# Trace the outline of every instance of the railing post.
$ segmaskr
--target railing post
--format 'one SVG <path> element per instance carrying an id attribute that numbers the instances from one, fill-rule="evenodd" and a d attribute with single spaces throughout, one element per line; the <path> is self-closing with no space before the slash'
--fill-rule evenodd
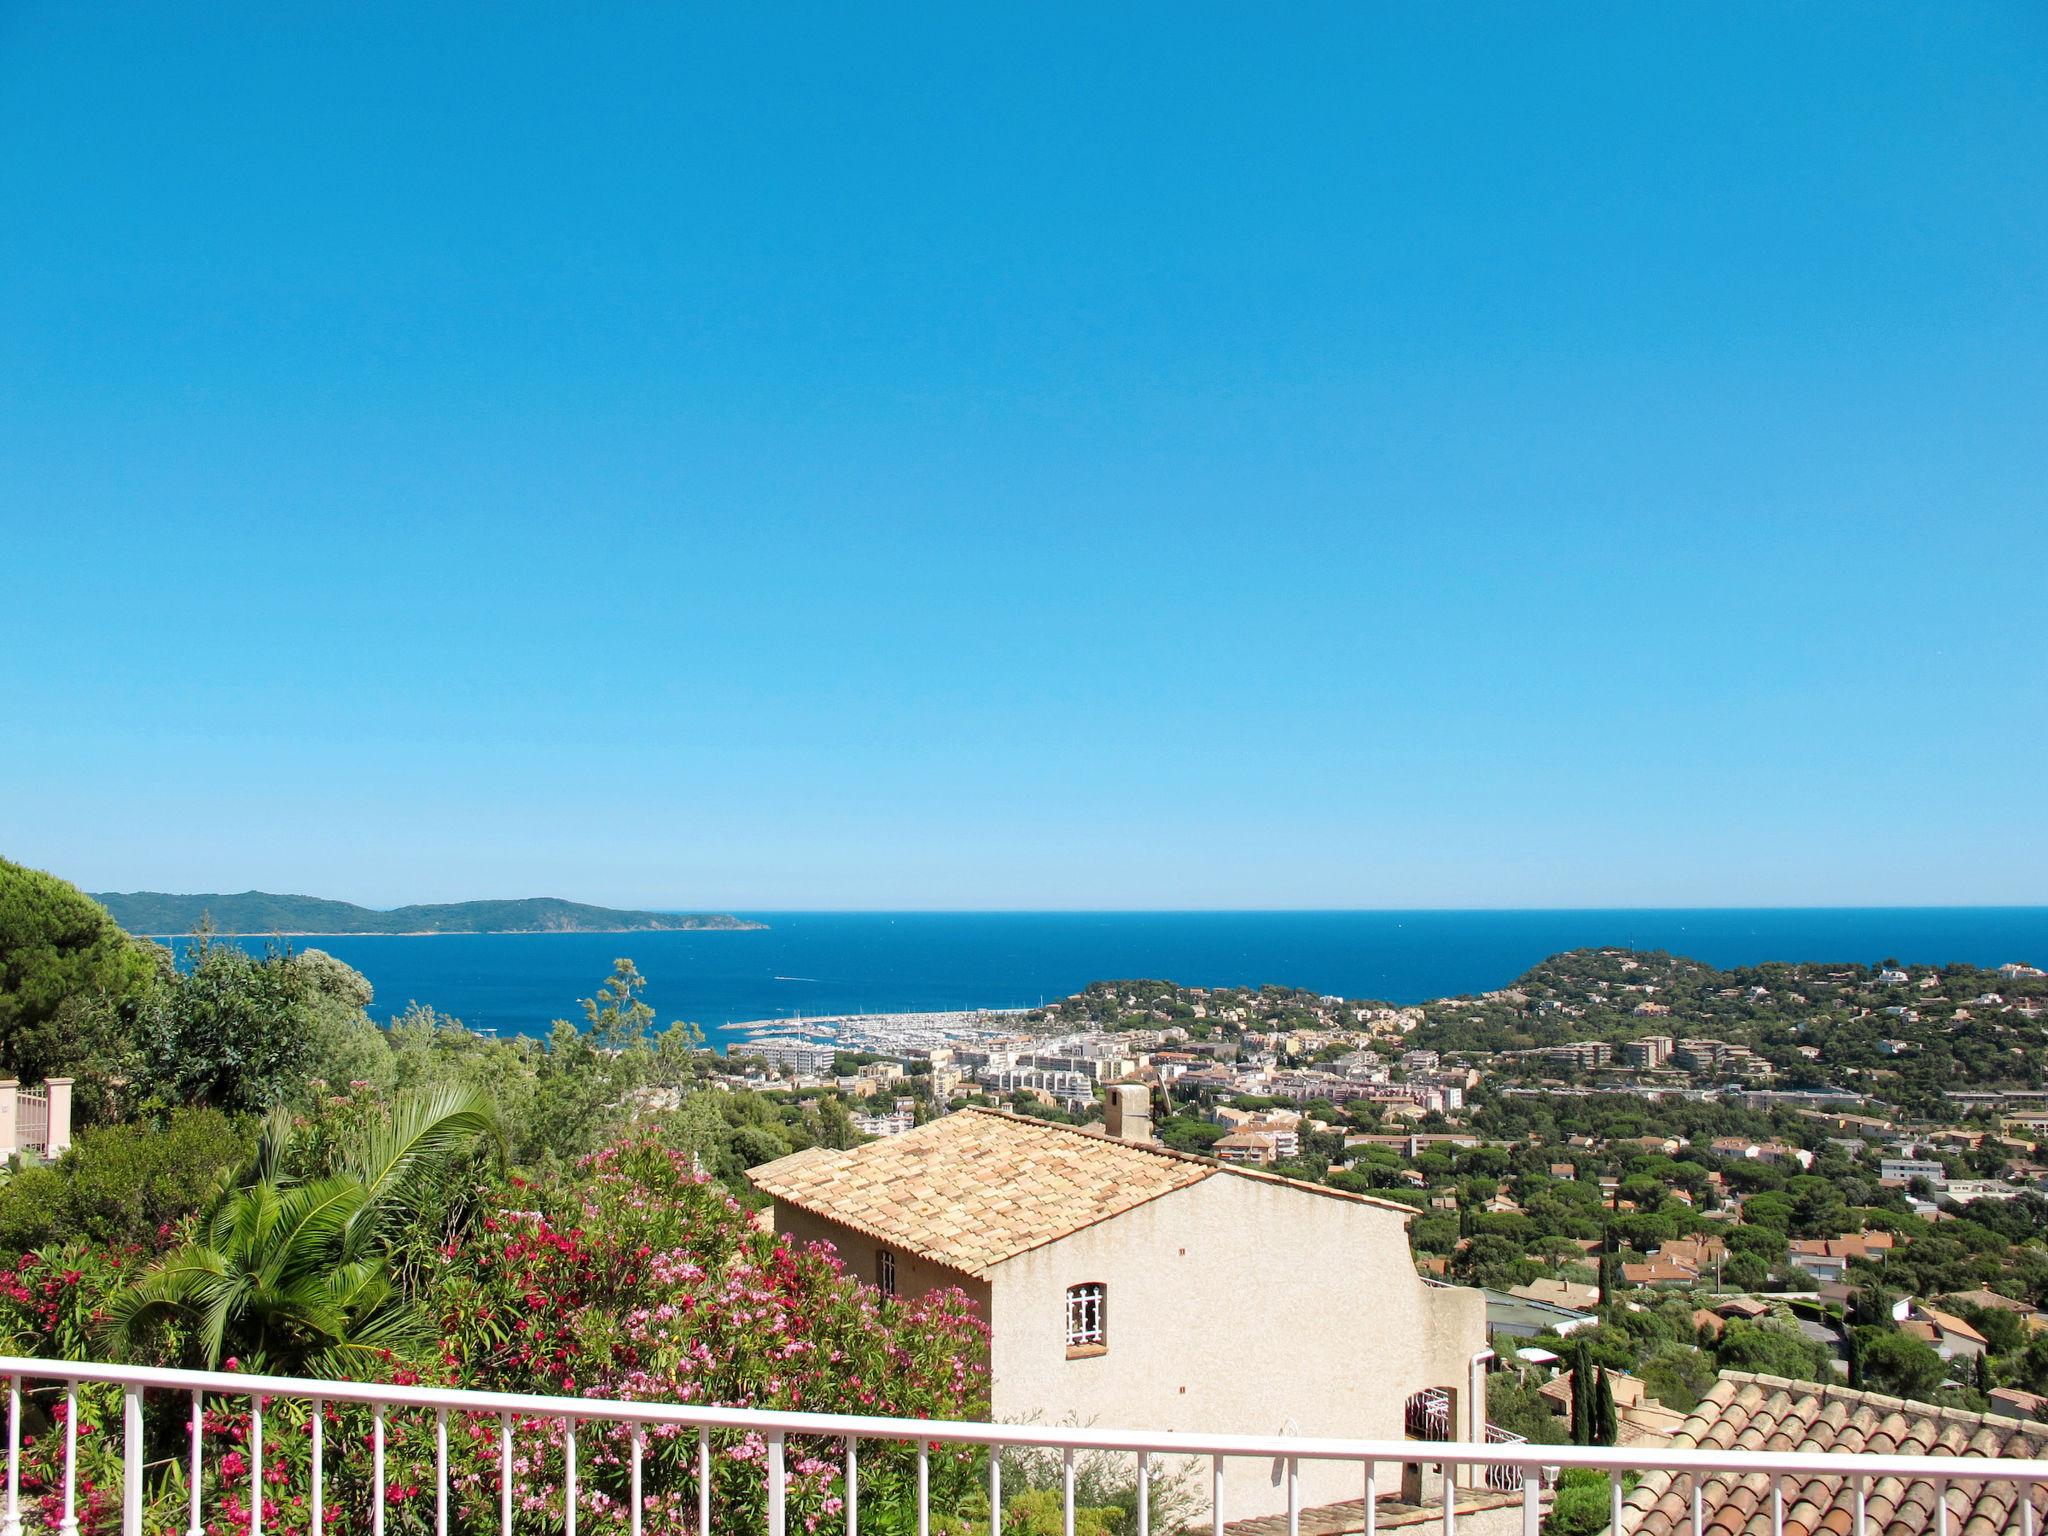
<path id="1" fill-rule="evenodd" d="M 189 1446 L 189 1515 L 188 1536 L 203 1536 L 202 1497 L 203 1392 L 196 1390 L 192 1394 Z M 312 1529 L 316 1534 L 319 1530 L 319 1488 L 316 1456 L 316 1463 Z"/>
<path id="2" fill-rule="evenodd" d="M 1211 1526 L 1212 1536 L 1224 1536 L 1225 1524 L 1225 1460 L 1219 1455 L 1211 1458 L 1212 1509 Z"/>
<path id="3" fill-rule="evenodd" d="M 1455 1528 L 1457 1493 L 1455 1466 L 1447 1460 L 1439 1464 L 1441 1473 L 1442 1517 L 1443 1536 L 1454 1536 Z"/>
<path id="4" fill-rule="evenodd" d="M 250 1467 L 251 1506 L 249 1536 L 260 1536 L 262 1521 L 263 1454 L 262 1401 L 260 1395 L 251 1394 Z"/>
<path id="5" fill-rule="evenodd" d="M 929 1444 L 921 1439 L 917 1444 L 917 1473 L 916 1496 L 917 1536 L 930 1536 L 929 1505 Z"/>
<path id="6" fill-rule="evenodd" d="M 131 1384 L 124 1393 L 123 1432 L 123 1490 L 122 1536 L 143 1536 L 143 1454 L 142 1389 Z"/>
<path id="7" fill-rule="evenodd" d="M 310 1401 L 310 1505 L 309 1536 L 324 1536 L 324 1430 L 325 1404 L 321 1399 L 315 1398 Z M 198 1520 L 197 1457 L 195 1452 L 194 1528 L 190 1536 L 202 1536 Z"/>
<path id="8" fill-rule="evenodd" d="M 1070 1446 L 1063 1451 L 1062 1481 L 1063 1489 L 1063 1536 L 1075 1536 L 1075 1451 Z"/>
<path id="9" fill-rule="evenodd" d="M 644 1438 L 641 1426 L 636 1423 L 631 1427 L 629 1497 L 630 1503 L 629 1536 L 641 1536 L 643 1521 L 643 1460 Z"/>
<path id="10" fill-rule="evenodd" d="M 1299 1464 L 1297 1459 L 1289 1457 L 1285 1465 L 1287 1536 L 1299 1536 L 1300 1528 Z M 1139 1536 L 1144 1536 L 1142 1529 Z"/>
<path id="11" fill-rule="evenodd" d="M 64 1440 L 63 1512 L 59 1527 L 62 1536 L 76 1536 L 78 1525 L 76 1514 L 76 1448 L 77 1382 L 71 1379 L 65 1384 L 66 1418 Z"/>
<path id="12" fill-rule="evenodd" d="M 1944 1481 L 1939 1481 L 1934 1484 L 1936 1499 L 1936 1536 L 1949 1536 L 1951 1522 L 1947 1496 L 1948 1484 Z"/>
<path id="13" fill-rule="evenodd" d="M 1364 1506 L 1362 1530 L 1364 1536 L 1376 1536 L 1377 1524 L 1377 1492 L 1376 1463 L 1369 1461 L 1365 1464 L 1364 1483 Z"/>
<path id="14" fill-rule="evenodd" d="M 1691 1536 L 1704 1536 L 1703 1474 L 1695 1472 L 1690 1475 Z M 1862 1536 L 1861 1508 L 1862 1504 L 1862 1480 L 1857 1479 L 1857 1536 Z"/>
<path id="15" fill-rule="evenodd" d="M 1540 1518 L 1540 1475 L 1533 1466 L 1522 1469 L 1522 1536 L 1539 1536 Z"/>
<path id="16" fill-rule="evenodd" d="M 386 1499 L 385 1494 L 386 1473 L 385 1462 L 385 1405 L 381 1402 L 373 1405 L 372 1452 L 373 1461 L 372 1492 L 372 1536 L 384 1536 Z"/>
<path id="17" fill-rule="evenodd" d="M 513 1416 L 509 1411 L 500 1414 L 500 1508 L 501 1536 L 512 1536 L 513 1522 Z"/>
<path id="18" fill-rule="evenodd" d="M 708 1426 L 699 1429 L 697 1449 L 698 1536 L 708 1536 L 711 1526 L 711 1457 Z"/>
<path id="19" fill-rule="evenodd" d="M 1853 1511 L 1853 1536 L 1867 1536 L 1867 1479 L 1859 1475 L 1853 1481 L 1854 1486 Z M 1695 1536 L 1698 1536 L 1697 1512 L 1695 1524 Z M 1695 1509 L 1697 1511 L 1698 1505 L 1696 1500 Z"/>
<path id="20" fill-rule="evenodd" d="M 1001 1536 L 1003 1517 L 1001 1463 L 1001 1446 L 991 1445 L 989 1449 L 989 1470 L 990 1536 Z"/>
<path id="21" fill-rule="evenodd" d="M 448 1414 L 445 1408 L 436 1411 L 436 1536 L 448 1536 Z M 309 1536 L 320 1536 L 316 1528 Z"/>
<path id="22" fill-rule="evenodd" d="M 785 1483 L 785 1433 L 778 1429 L 769 1434 L 767 1447 L 768 1507 L 768 1536 L 786 1536 Z"/>
<path id="23" fill-rule="evenodd" d="M 845 1475 L 844 1520 L 845 1536 L 858 1536 L 858 1467 L 857 1438 L 848 1436 L 845 1446 Z"/>
<path id="24" fill-rule="evenodd" d="M 579 1488 L 577 1450 L 577 1421 L 572 1416 L 563 1419 L 564 1431 L 564 1450 L 565 1536 L 576 1536 L 577 1526 Z M 782 1536 L 778 1529 L 772 1536 Z"/>
<path id="25" fill-rule="evenodd" d="M 1611 1519 L 1610 1530 L 1619 1536 L 1623 1529 L 1622 1523 L 1623 1483 L 1622 1474 L 1617 1471 L 1609 1471 L 1610 1489 L 1610 1509 Z M 1776 1499 L 1776 1480 L 1773 1478 L 1773 1494 Z M 1776 1536 L 1783 1536 L 1781 1527 L 1776 1531 Z"/>
<path id="26" fill-rule="evenodd" d="M 0 1536 L 22 1536 L 19 1491 L 20 1454 L 21 1378 L 13 1375 L 9 1380 L 8 1405 L 8 1452 L 6 1502 L 4 1526 L 0 1526 Z"/>
<path id="27" fill-rule="evenodd" d="M 1137 1504 L 1137 1536 L 1150 1536 L 1150 1453 L 1142 1450 L 1138 1455 Z"/>

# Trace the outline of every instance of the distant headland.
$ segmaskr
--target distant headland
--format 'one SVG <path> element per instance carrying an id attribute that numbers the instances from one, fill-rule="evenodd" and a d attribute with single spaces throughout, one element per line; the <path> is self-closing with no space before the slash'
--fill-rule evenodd
<path id="1" fill-rule="evenodd" d="M 681 913 L 613 909 L 545 897 L 414 905 L 382 910 L 318 897 L 249 891 L 235 894 L 99 893 L 93 895 L 128 932 L 149 935 L 177 935 L 191 932 L 204 919 L 223 934 L 372 935 L 607 933 L 706 930 L 760 930 L 767 925 L 725 914 Z"/>

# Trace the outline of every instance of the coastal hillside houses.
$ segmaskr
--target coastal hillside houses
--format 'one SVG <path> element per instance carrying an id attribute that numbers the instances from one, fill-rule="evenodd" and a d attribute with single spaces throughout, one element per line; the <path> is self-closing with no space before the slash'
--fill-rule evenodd
<path id="1" fill-rule="evenodd" d="M 1893 1252 L 1897 1241 L 1894 1234 L 1879 1229 L 1831 1238 L 1790 1240 L 1789 1246 L 1789 1262 L 1824 1284 L 1842 1281 L 1846 1277 L 1849 1266 L 1856 1262 L 1881 1262 Z"/>
<path id="2" fill-rule="evenodd" d="M 984 1109 L 965 1109 L 898 1136 L 846 1150 L 815 1148 L 753 1169 L 754 1185 L 773 1200 L 775 1229 L 798 1241 L 832 1243 L 851 1273 L 907 1298 L 955 1286 L 975 1301 L 989 1325 L 993 1413 L 998 1421 L 1139 1426 L 1162 1430 L 1400 1439 L 1410 1397 L 1441 1388 L 1462 1435 L 1482 1424 L 1486 1302 L 1477 1291 L 1427 1285 L 1416 1275 L 1406 1230 L 1411 1208 L 1160 1147 L 1151 1142 L 1144 1089 L 1111 1090 L 1112 1135 Z M 1227 1499 L 1233 1514 L 1280 1514 L 1288 1497 L 1280 1465 L 1231 1463 Z M 1355 1470 L 1301 1464 L 1302 1498 L 1311 1502 L 1355 1497 Z M 1246 1390 L 1246 1363 L 1255 1361 L 1261 1386 Z M 1217 1319 L 1230 1319 L 1228 1341 L 1215 1337 Z"/>
<path id="3" fill-rule="evenodd" d="M 1986 1353 L 1988 1341 L 1983 1334 L 1965 1320 L 1938 1307 L 1916 1301 L 1909 1305 L 1907 1318 L 1899 1324 L 1900 1330 L 1929 1343 L 1944 1360 L 1974 1359 Z"/>

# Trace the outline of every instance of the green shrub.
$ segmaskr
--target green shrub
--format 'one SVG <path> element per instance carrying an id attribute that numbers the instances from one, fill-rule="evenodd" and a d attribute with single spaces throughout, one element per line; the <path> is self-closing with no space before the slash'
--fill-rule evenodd
<path id="1" fill-rule="evenodd" d="M 1551 1510 L 1542 1527 L 1543 1536 L 1593 1536 L 1608 1525 L 1611 1513 L 1610 1479 L 1607 1474 L 1590 1469 L 1567 1468 L 1561 1474 Z"/>
<path id="2" fill-rule="evenodd" d="M 223 1173 L 244 1161 L 254 1141 L 248 1126 L 212 1109 L 186 1109 L 171 1113 L 160 1127 L 145 1122 L 87 1129 L 57 1164 L 23 1169 L 0 1187 L 0 1254 L 16 1255 L 66 1240 L 114 1249 L 160 1246 L 167 1231 L 206 1203 Z"/>

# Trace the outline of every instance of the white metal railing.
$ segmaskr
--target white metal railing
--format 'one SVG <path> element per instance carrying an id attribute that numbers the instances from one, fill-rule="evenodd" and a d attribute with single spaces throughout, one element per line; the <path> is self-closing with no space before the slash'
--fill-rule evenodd
<path id="1" fill-rule="evenodd" d="M 606 1464 L 613 1483 L 623 1482 L 626 1531 L 639 1536 L 654 1500 L 645 1491 L 642 1462 L 651 1444 L 696 1431 L 692 1511 L 677 1492 L 665 1506 L 668 1530 L 712 1531 L 713 1435 L 746 1437 L 758 1450 L 766 1536 L 788 1536 L 792 1448 L 812 1467 L 827 1465 L 839 1489 L 845 1536 L 858 1536 L 862 1443 L 883 1442 L 915 1448 L 917 1536 L 932 1533 L 929 1457 L 936 1449 L 986 1450 L 991 1536 L 1002 1531 L 1002 1450 L 1046 1450 L 1061 1455 L 1065 1534 L 1075 1533 L 1075 1457 L 1081 1452 L 1130 1456 L 1137 1487 L 1135 1536 L 1150 1536 L 1152 1482 L 1165 1458 L 1207 1458 L 1211 1467 L 1211 1536 L 1223 1536 L 1225 1462 L 1243 1457 L 1286 1466 L 1288 1536 L 1299 1536 L 1302 1463 L 1352 1463 L 1359 1469 L 1365 1534 L 1373 1536 L 1381 1469 L 1438 1464 L 1481 1482 L 1495 1468 L 1521 1473 L 1521 1529 L 1536 1536 L 1542 1472 L 1585 1467 L 1610 1474 L 1613 1516 L 1619 1525 L 1624 1473 L 1664 1468 L 1689 1479 L 1693 1536 L 1703 1533 L 1702 1488 L 1717 1473 L 1768 1480 L 1773 1530 L 1782 1536 L 1786 1479 L 1839 1478 L 1856 1491 L 1853 1536 L 1867 1536 L 1863 1494 L 1880 1482 L 1932 1484 L 1940 1494 L 1934 1536 L 1952 1536 L 1945 1493 L 1950 1484 L 2014 1484 L 2018 1536 L 2037 1536 L 2036 1502 L 2048 1485 L 2048 1460 L 1946 1455 L 1884 1455 L 1358 1440 L 1057 1427 L 750 1410 L 704 1405 L 475 1392 L 425 1387 L 0 1357 L 8 1401 L 7 1481 L 0 1536 L 41 1529 L 79 1536 L 80 1394 L 118 1388 L 121 1395 L 119 1530 L 126 1536 L 145 1536 L 145 1482 L 154 1467 L 160 1503 L 167 1483 L 189 1489 L 189 1525 L 155 1522 L 155 1530 L 263 1534 L 266 1519 L 265 1414 L 276 1420 L 289 1407 L 311 1408 L 309 1482 L 289 1495 L 306 1519 L 279 1523 L 316 1533 L 325 1530 L 323 1497 L 343 1471 L 366 1486 L 370 1536 L 386 1536 L 388 1438 L 399 1415 L 434 1428 L 433 1504 L 433 1533 L 554 1529 L 577 1536 L 579 1432 L 626 1431 L 626 1462 Z M 23 1505 L 24 1392 L 38 1389 L 62 1394 L 61 1488 L 49 1495 L 60 1513 L 54 1522 Z M 208 1520 L 201 1505 L 210 1402 L 248 1405 L 233 1451 L 255 1497 L 230 1525 Z M 454 1419 L 466 1419 L 474 1440 L 495 1424 L 498 1474 L 495 1511 L 456 1513 L 451 1496 L 449 1430 Z M 514 1427 L 560 1426 L 565 1498 L 561 1514 L 514 1507 L 522 1459 L 514 1454 Z M 169 1406 L 183 1445 L 152 1461 L 145 1436 L 145 1398 L 153 1395 L 160 1413 Z M 323 1436 L 324 1410 L 345 1404 L 369 1411 L 368 1436 Z M 1455 1536 L 1458 1499 L 1443 1498 L 1442 1531 Z"/>

